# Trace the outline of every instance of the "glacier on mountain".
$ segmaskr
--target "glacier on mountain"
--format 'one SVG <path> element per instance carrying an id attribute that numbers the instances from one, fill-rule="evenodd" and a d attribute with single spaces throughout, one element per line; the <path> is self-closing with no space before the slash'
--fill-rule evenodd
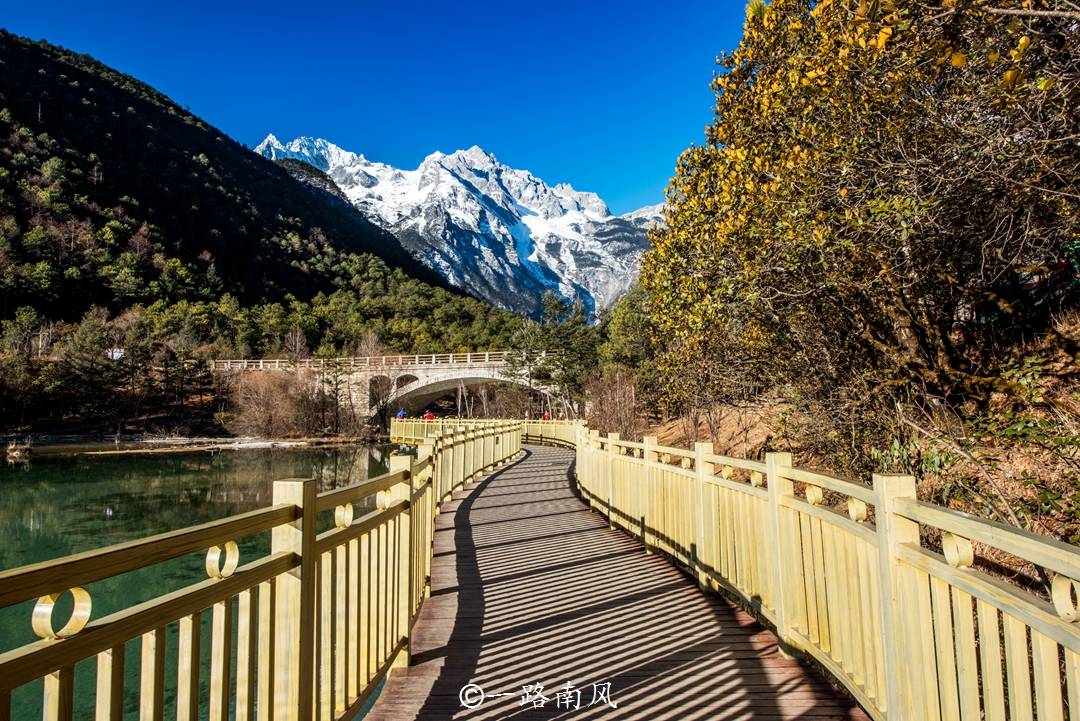
<path id="1" fill-rule="evenodd" d="M 537 315 L 544 291 L 552 290 L 568 299 L 578 298 L 592 314 L 615 301 L 636 277 L 640 255 L 647 246 L 646 229 L 660 220 L 662 205 L 650 206 L 622 215 L 613 215 L 598 194 L 578 191 L 564 182 L 551 187 L 527 171 L 508 167 L 478 146 L 448 154 L 436 152 L 426 157 L 415 170 L 404 170 L 369 160 L 320 138 L 300 137 L 283 144 L 271 133 L 253 150 L 273 160 L 289 158 L 304 161 L 326 172 L 355 207 L 372 221 L 393 233 L 418 260 L 443 275 L 449 282 L 498 305 Z"/>

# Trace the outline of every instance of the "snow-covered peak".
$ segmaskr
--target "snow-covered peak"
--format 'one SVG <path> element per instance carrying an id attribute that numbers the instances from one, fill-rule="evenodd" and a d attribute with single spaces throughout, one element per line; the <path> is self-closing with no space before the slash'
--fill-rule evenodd
<path id="1" fill-rule="evenodd" d="M 435 163 L 441 160 L 446 157 L 446 154 L 437 150 L 427 155 L 421 163 L 421 167 L 430 164 Z"/>
<path id="2" fill-rule="evenodd" d="M 466 150 L 458 150 L 450 155 L 462 158 L 471 164 L 481 167 L 491 167 L 499 164 L 495 156 L 489 153 L 475 144 Z"/>
<path id="3" fill-rule="evenodd" d="M 649 221 L 661 219 L 663 215 L 664 203 L 646 206 L 636 210 L 623 214 L 619 217 L 629 220 L 645 220 Z"/>
<path id="4" fill-rule="evenodd" d="M 370 219 L 395 234 L 416 257 L 458 285 L 494 303 L 530 313 L 538 312 L 543 292 L 553 290 L 567 298 L 580 298 L 591 312 L 612 303 L 636 277 L 638 257 L 647 244 L 644 230 L 658 218 L 657 205 L 615 217 L 597 193 L 579 191 L 566 182 L 551 186 L 528 171 L 509 167 L 477 145 L 450 153 L 432 152 L 413 170 L 398 169 L 345 150 L 323 139 L 302 137 L 283 144 L 271 133 L 254 151 L 268 157 L 301 159 L 327 172 L 354 205 Z"/>
<path id="5" fill-rule="evenodd" d="M 324 139 L 301 136 L 283 145 L 272 132 L 253 150 L 259 154 L 274 159 L 291 158 L 304 161 L 326 172 L 330 172 L 333 168 L 348 166 L 364 160 L 363 156 L 347 151 Z"/>
<path id="6" fill-rule="evenodd" d="M 256 153 L 262 154 L 271 149 L 283 149 L 283 146 L 273 133 L 268 133 L 265 139 L 254 148 Z"/>
<path id="7" fill-rule="evenodd" d="M 577 191 L 567 183 L 559 183 L 553 189 L 554 193 L 563 200 L 568 210 L 575 210 L 601 218 L 608 218 L 611 214 L 607 205 L 596 193 Z"/>

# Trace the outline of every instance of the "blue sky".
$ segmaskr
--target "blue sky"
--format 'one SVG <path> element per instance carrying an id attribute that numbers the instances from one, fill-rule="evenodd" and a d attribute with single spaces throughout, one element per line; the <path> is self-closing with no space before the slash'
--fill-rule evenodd
<path id="1" fill-rule="evenodd" d="M 378 161 L 413 169 L 428 153 L 480 145 L 511 166 L 528 169 L 549 183 L 568 182 L 580 190 L 598 191 L 616 213 L 661 201 L 678 154 L 693 142 L 702 142 L 713 99 L 709 86 L 718 53 L 736 46 L 741 35 L 744 2 L 696 0 L 547 0 L 543 2 L 448 0 L 358 0 L 352 3 L 208 2 L 110 2 L 40 1 L 4 3 L 0 10 L 0 26 L 18 34 L 49 41 L 91 55 L 158 88 L 244 144 L 253 145 L 271 131 L 285 142 L 297 135 L 321 136 Z"/>

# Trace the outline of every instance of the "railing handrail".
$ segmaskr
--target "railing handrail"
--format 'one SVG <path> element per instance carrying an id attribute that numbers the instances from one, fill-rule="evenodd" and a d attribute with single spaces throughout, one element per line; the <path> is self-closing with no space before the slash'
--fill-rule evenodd
<path id="1" fill-rule="evenodd" d="M 961 536 L 1022 558 L 1044 568 L 1072 578 L 1080 578 L 1080 553 L 1075 546 L 1019 528 L 915 499 L 901 499 L 896 502 L 895 513 L 917 523 Z"/>
<path id="2" fill-rule="evenodd" d="M 409 471 L 402 470 L 395 472 L 391 472 L 354 484 L 325 491 L 317 495 L 317 512 L 327 511 L 345 503 L 353 502 L 389 489 L 395 485 L 405 482 L 409 479 Z"/>
<path id="3" fill-rule="evenodd" d="M 141 538 L 37 563 L 0 571 L 0 608 L 144 568 L 213 546 L 240 539 L 294 521 L 296 517 L 296 507 L 291 504 L 279 504 Z M 337 505 L 371 496 L 407 479 L 408 471 L 389 472 L 367 480 L 318 493 L 317 512 L 330 511 Z"/>
<path id="4" fill-rule="evenodd" d="M 525 421 L 526 439 L 535 442 L 557 441 L 577 448 L 578 486 L 595 509 L 642 542 L 686 565 L 704 587 L 725 588 L 775 627 L 783 648 L 811 655 L 842 683 L 874 719 L 904 719 L 1005 718 L 1006 705 L 1014 717 L 1080 720 L 1080 549 L 1064 542 L 916 499 L 914 477 L 875 474 L 872 485 L 794 466 L 788 453 L 767 453 L 765 463 L 715 455 L 711 443 L 697 443 L 693 450 L 658 445 L 656 437 L 633 443 L 581 427 L 570 429 L 540 421 Z M 1055 573 L 1050 601 L 979 568 L 973 544 L 983 544 Z M 941 551 L 922 545 L 925 537 L 941 537 Z M 841 502 L 826 505 L 828 492 Z"/>
<path id="5" fill-rule="evenodd" d="M 440 502 L 470 481 L 517 456 L 520 449 L 521 423 L 503 420 L 444 433 L 437 429 L 420 444 L 417 456 L 391 456 L 389 473 L 318 494 L 314 478 L 274 481 L 273 505 L 211 522 L 0 572 L 0 608 L 38 597 L 30 622 L 40 639 L 0 653 L 0 719 L 12 718 L 12 690 L 43 678 L 45 718 L 72 718 L 75 702 L 93 697 L 96 719 L 122 716 L 125 644 L 141 637 L 138 688 L 140 709 L 161 718 L 167 653 L 175 653 L 177 718 L 193 720 L 202 692 L 200 643 L 210 647 L 210 718 L 228 718 L 231 709 L 248 718 L 301 718 L 300 710 L 318 708 L 318 718 L 352 718 L 392 669 L 407 664 L 410 631 L 429 588 L 436 510 Z M 81 586 L 205 549 L 208 578 L 93 620 L 90 596 Z M 240 566 L 236 539 L 271 530 L 271 552 Z M 51 619 L 54 600 L 68 589 L 76 599 L 72 619 L 56 632 Z M 97 693 L 74 689 L 76 664 L 97 658 Z M 376 508 L 354 519 L 352 503 L 372 497 Z M 317 533 L 318 514 L 333 511 L 335 527 Z M 203 612 L 212 612 L 210 638 L 201 642 Z M 166 649 L 166 627 L 178 624 L 178 643 Z M 313 658 L 322 671 L 314 673 Z"/>
<path id="6" fill-rule="evenodd" d="M 290 553 L 276 553 L 240 567 L 228 578 L 208 579 L 179 590 L 146 601 L 91 622 L 75 636 L 63 639 L 42 639 L 0 655 L 0 704 L 6 700 L 2 688 L 15 688 L 71 663 L 73 659 L 85 659 L 114 648 L 124 641 L 141 636 L 161 626 L 164 619 L 185 617 L 230 598 L 245 589 L 296 568 L 300 559 Z"/>
<path id="7" fill-rule="evenodd" d="M 297 511 L 293 505 L 281 504 L 151 536 L 7 570 L 0 571 L 0 608 L 143 568 L 216 545 L 264 531 L 295 520 Z"/>

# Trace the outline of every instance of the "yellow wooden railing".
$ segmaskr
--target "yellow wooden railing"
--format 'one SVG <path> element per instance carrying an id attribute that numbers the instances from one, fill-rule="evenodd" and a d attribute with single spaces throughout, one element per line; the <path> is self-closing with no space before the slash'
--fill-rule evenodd
<path id="1" fill-rule="evenodd" d="M 581 494 L 616 527 L 638 536 L 647 550 L 665 552 L 695 575 L 702 586 L 733 593 L 773 625 L 787 650 L 809 654 L 844 684 L 873 718 L 895 720 L 1080 721 L 1080 627 L 1076 603 L 1080 590 L 1080 553 L 1075 546 L 917 500 L 913 477 L 875 474 L 869 484 L 795 468 L 788 453 L 767 453 L 763 462 L 716 455 L 710 443 L 696 443 L 693 450 L 658 446 L 655 437 L 628 443 L 614 434 L 604 437 L 577 423 L 524 422 L 527 442 L 555 443 L 576 449 L 576 476 Z M 1049 601 L 986 572 L 974 563 L 980 547 L 995 548 L 1046 570 L 1053 579 Z M 940 539 L 940 546 L 930 547 L 921 539 Z"/>
<path id="2" fill-rule="evenodd" d="M 271 507 L 176 531 L 24 567 L 0 571 L 0 607 L 37 599 L 29 622 L 41 640 L 0 654 L 0 721 L 12 720 L 12 691 L 44 678 L 44 721 L 63 721 L 92 712 L 96 721 L 119 721 L 123 716 L 125 666 L 137 665 L 139 721 L 158 721 L 163 718 L 165 688 L 175 689 L 176 718 L 180 720 L 350 719 L 359 712 L 391 668 L 407 664 L 411 626 L 429 589 L 434 517 L 439 503 L 472 479 L 516 456 L 520 452 L 521 423 L 504 421 L 452 428 L 421 439 L 416 456 L 391 456 L 391 472 L 365 482 L 317 494 L 315 480 L 275 481 Z M 87 584 L 205 550 L 207 579 L 106 616 L 94 619 Z M 269 530 L 272 534 L 270 554 L 241 563 L 236 540 Z M 51 617 L 55 601 L 69 590 L 75 601 L 71 619 L 58 628 Z M 84 662 L 96 664 L 96 685 L 76 688 L 75 665 Z M 209 645 L 209 683 L 200 685 L 201 659 Z M 125 658 L 125 643 L 139 638 L 140 658 Z M 353 507 L 374 497 L 374 509 L 356 518 Z M 209 637 L 201 638 L 204 613 L 212 618 Z M 176 668 L 175 682 L 165 680 L 165 668 Z M 179 642 L 166 644 L 167 629 Z"/>
<path id="3" fill-rule="evenodd" d="M 601 436 L 576 421 L 394 421 L 393 438 L 418 444 L 417 457 L 395 457 L 389 473 L 361 484 L 318 494 L 313 480 L 276 481 L 273 506 L 211 523 L 0 573 L 0 607 L 37 599 L 30 623 L 42 640 L 0 654 L 0 721 L 11 719 L 11 690 L 44 678 L 44 719 L 70 719 L 77 704 L 92 703 L 97 721 L 121 719 L 125 664 L 137 664 L 140 720 L 162 719 L 166 651 L 175 653 L 177 719 L 348 719 L 359 711 L 391 668 L 407 663 L 410 629 L 428 589 L 435 509 L 454 489 L 518 454 L 523 440 L 574 448 L 578 490 L 612 525 L 640 537 L 647 551 L 663 552 L 687 567 L 704 587 L 732 592 L 773 625 L 786 649 L 814 657 L 851 691 L 873 718 L 895 720 L 1080 721 L 1080 631 L 1076 623 L 1080 553 L 1072 546 L 916 500 L 911 477 L 879 474 L 867 485 L 793 467 L 788 453 L 767 454 L 764 462 L 720 456 L 703 442 L 688 450 Z M 87 584 L 205 549 L 208 579 L 110 615 L 93 620 Z M 973 565 L 979 545 L 1000 549 L 1053 573 L 1053 599 L 1048 602 Z M 270 529 L 271 553 L 240 565 L 235 540 Z M 76 600 L 73 617 L 58 630 L 51 619 L 53 603 L 68 589 Z M 74 665 L 86 660 L 97 665 L 95 688 L 75 688 Z M 210 648 L 209 697 L 200 694 L 201 648 Z M 352 506 L 374 495 L 376 509 L 355 519 Z M 124 659 L 125 642 L 140 639 L 140 659 Z M 941 553 L 923 544 L 924 529 L 941 538 Z M 332 528 L 318 534 L 317 517 L 333 512 Z M 166 629 L 176 626 L 177 648 L 165 648 Z M 212 619 L 210 638 L 200 639 L 203 613 Z"/>

